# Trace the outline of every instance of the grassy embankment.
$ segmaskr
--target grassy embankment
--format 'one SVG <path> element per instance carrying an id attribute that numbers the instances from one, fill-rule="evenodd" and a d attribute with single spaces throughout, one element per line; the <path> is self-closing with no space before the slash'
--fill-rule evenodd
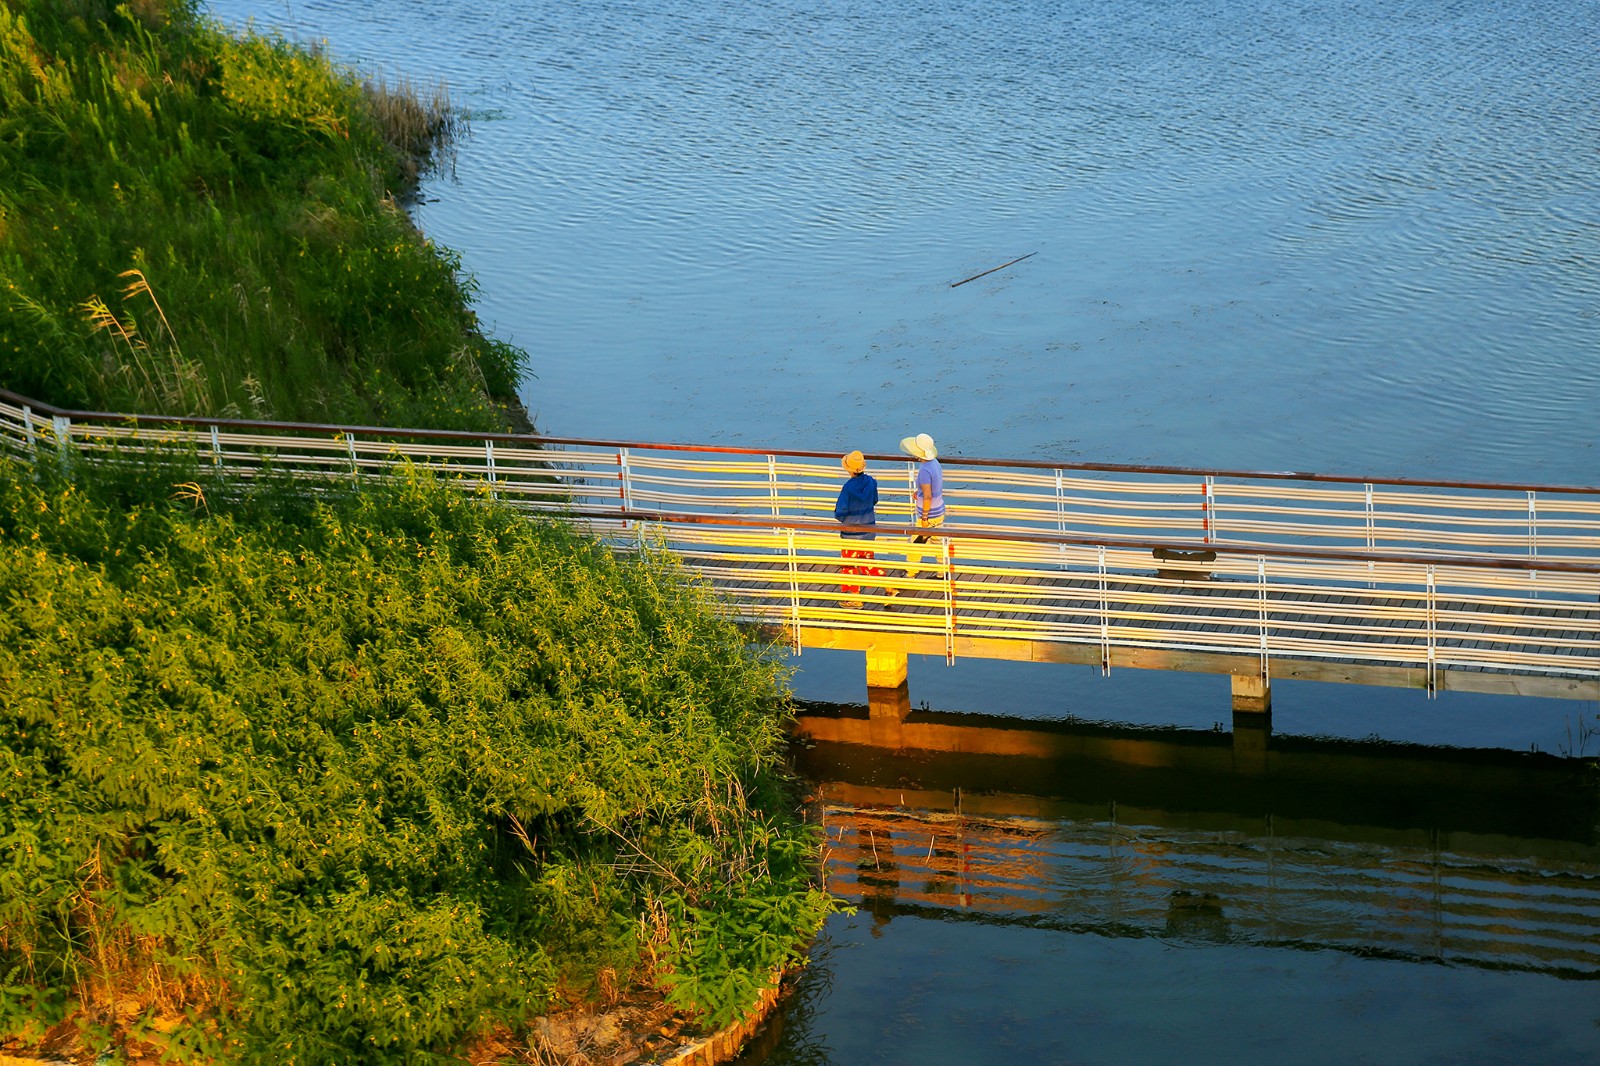
<path id="1" fill-rule="evenodd" d="M 458 121 L 440 100 L 424 101 L 406 87 L 377 88 L 305 50 L 259 36 L 235 37 L 199 18 L 184 0 L 140 0 L 120 6 L 98 0 L 5 0 L 0 3 L 0 377 L 14 390 L 64 407 L 489 430 L 506 428 L 497 400 L 515 396 L 523 353 L 480 334 L 469 305 L 474 289 L 454 256 L 423 238 L 397 203 Z"/>
<path id="2" fill-rule="evenodd" d="M 654 981 L 713 1023 L 738 1011 L 829 907 L 807 876 L 816 838 L 796 817 L 778 767 L 786 704 L 782 680 L 666 561 L 621 562 L 596 545 L 424 479 L 308 498 L 266 479 L 245 494 L 183 459 L 116 470 L 0 461 L 0 1033 L 35 1041 L 54 1025 L 92 1049 L 145 1040 L 188 1060 L 286 1063 L 453 1061 L 486 1028 L 517 1028 L 561 996 Z M 178 9 L 2 0 L 0 15 L 0 268 L 5 273 L 0 380 L 47 401 L 94 407 L 494 428 L 516 381 L 518 354 L 477 337 L 454 261 L 419 237 L 385 193 L 408 157 L 375 128 L 373 98 L 324 60 L 276 42 L 231 38 Z"/>

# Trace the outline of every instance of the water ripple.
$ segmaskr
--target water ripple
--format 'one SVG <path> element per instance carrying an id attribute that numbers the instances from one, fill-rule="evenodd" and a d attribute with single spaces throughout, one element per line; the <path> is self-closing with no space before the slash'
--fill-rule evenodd
<path id="1" fill-rule="evenodd" d="M 1600 481 L 1600 277 L 1595 270 L 1600 201 L 1592 85 L 1600 82 L 1594 8 L 1542 0 L 1506 7 L 1374 1 L 1149 8 L 1133 0 L 1077 5 L 962 2 L 685 4 L 682 0 L 525 5 L 499 0 L 419 0 L 401 10 L 322 0 L 211 0 L 215 14 L 321 40 L 350 63 L 449 82 L 454 99 L 480 116 L 451 182 L 435 182 L 420 220 L 481 278 L 485 318 L 534 353 L 530 405 L 559 433 L 829 445 L 839 439 L 896 441 L 910 423 L 937 425 L 953 450 L 1003 455 L 1580 481 Z M 1031 250 L 1035 258 L 956 290 L 949 283 Z M 595 369 L 661 388 L 595 389 Z"/>

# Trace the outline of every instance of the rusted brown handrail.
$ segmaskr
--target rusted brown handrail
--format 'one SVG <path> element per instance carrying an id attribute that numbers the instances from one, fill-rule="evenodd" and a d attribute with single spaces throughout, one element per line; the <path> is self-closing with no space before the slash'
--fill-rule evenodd
<path id="1" fill-rule="evenodd" d="M 256 420 L 99 412 L 61 408 L 0 388 L 0 399 L 49 415 L 80 421 L 121 425 L 144 424 L 256 430 L 269 432 L 345 434 L 374 437 L 404 437 L 422 440 L 463 440 L 698 453 L 759 456 L 778 455 L 806 458 L 837 459 L 837 451 L 784 448 L 747 448 L 731 446 L 411 428 L 364 426 L 323 423 L 272 422 Z M 1103 472 L 1342 484 L 1357 484 L 1511 492 L 1527 492 L 1600 495 L 1600 486 L 1587 486 L 1337 475 L 1295 471 L 1255 471 L 1135 464 L 1064 462 L 1034 460 L 973 458 L 941 455 L 941 463 L 953 466 L 1005 468 L 1029 470 Z M 907 457 L 894 453 L 866 453 L 866 458 L 880 462 L 905 462 Z"/>

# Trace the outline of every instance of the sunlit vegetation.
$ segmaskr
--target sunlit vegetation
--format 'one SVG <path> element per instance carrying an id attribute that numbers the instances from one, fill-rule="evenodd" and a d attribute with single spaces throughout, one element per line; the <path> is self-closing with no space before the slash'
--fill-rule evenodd
<path id="1" fill-rule="evenodd" d="M 652 986 L 710 1027 L 734 1017 L 800 949 L 831 905 L 811 877 L 818 839 L 800 817 L 779 763 L 789 710 L 783 671 L 710 610 L 706 593 L 664 556 L 623 557 L 554 523 L 521 517 L 466 487 L 415 474 L 387 484 L 308 486 L 269 474 L 240 484 L 181 454 L 92 465 L 42 450 L 34 466 L 0 458 L 0 1048 L 70 1039 L 89 1056 L 135 1046 L 182 1062 L 298 1064 L 459 1062 L 482 1033 L 515 1031 L 552 1005 Z M 479 334 L 459 262 L 416 232 L 398 202 L 446 147 L 457 121 L 446 100 L 344 71 L 313 50 L 209 24 L 189 0 L 0 0 L 0 384 L 62 407 L 499 430 L 523 369 L 524 353 Z"/>
<path id="2" fill-rule="evenodd" d="M 261 35 L 231 33 L 197 14 L 192 0 L 3 0 L 0 4 L 0 384 L 50 403 L 92 409 L 490 430 L 507 428 L 500 401 L 516 395 L 524 353 L 480 334 L 470 306 L 474 285 L 454 255 L 423 238 L 398 203 L 447 145 L 460 121 L 441 93 L 424 98 L 406 81 L 365 80 L 313 51 Z"/>
<path id="3" fill-rule="evenodd" d="M 557 997 L 652 981 L 713 1024 L 746 1007 L 773 969 L 793 959 L 830 905 L 810 880 L 818 839 L 799 817 L 779 763 L 788 711 L 783 670 L 707 609 L 706 594 L 665 558 L 621 558 L 594 542 L 423 475 L 316 494 L 265 477 L 247 490 L 186 463 L 27 466 L 0 458 L 0 1032 L 38 1039 L 50 1026 L 72 1024 L 92 1048 L 137 1038 L 192 1061 L 298 1063 L 453 1062 L 475 1032 L 524 1024 Z"/>

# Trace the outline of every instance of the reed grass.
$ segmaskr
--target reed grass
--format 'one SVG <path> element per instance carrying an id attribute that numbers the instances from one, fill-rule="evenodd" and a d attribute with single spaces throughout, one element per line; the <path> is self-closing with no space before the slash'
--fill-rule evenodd
<path id="1" fill-rule="evenodd" d="M 464 125 L 442 89 L 422 94 L 407 80 L 364 79 L 315 51 L 251 32 L 235 36 L 202 17 L 189 0 L 144 0 L 132 6 L 56 0 L 7 0 L 0 8 L 0 383 L 66 407 L 492 430 L 507 428 L 502 403 L 515 397 L 526 368 L 526 353 L 482 335 L 471 307 L 476 286 L 455 255 L 419 234 L 400 205 L 423 173 L 443 160 Z"/>

